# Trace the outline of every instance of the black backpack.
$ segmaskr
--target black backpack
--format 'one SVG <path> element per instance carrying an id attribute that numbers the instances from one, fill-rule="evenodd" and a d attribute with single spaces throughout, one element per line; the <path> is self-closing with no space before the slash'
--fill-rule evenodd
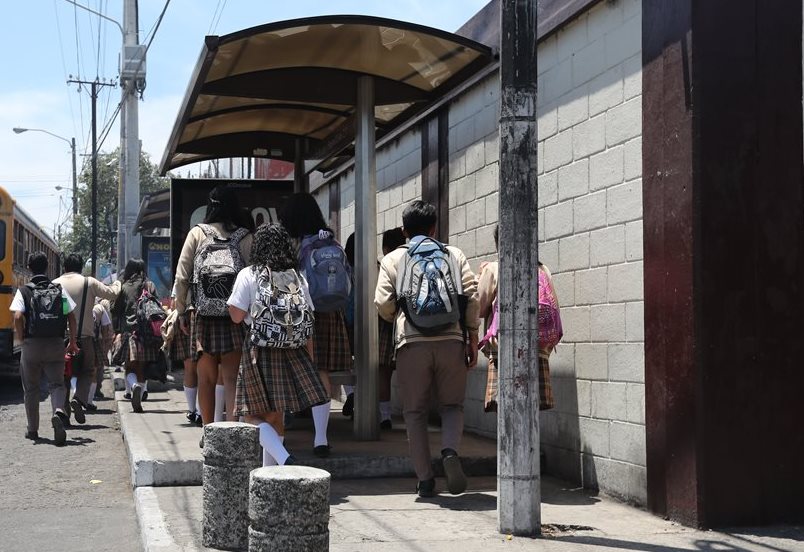
<path id="1" fill-rule="evenodd" d="M 148 345 L 161 346 L 162 342 L 161 327 L 167 316 L 160 303 L 156 297 L 149 292 L 144 285 L 135 306 L 136 312 L 136 332 L 143 344 Z"/>
<path id="2" fill-rule="evenodd" d="M 54 337 L 63 338 L 67 328 L 67 316 L 64 312 L 62 289 L 61 285 L 49 281 L 37 283 L 30 282 L 25 286 L 26 310 L 26 336 L 34 338 L 47 338 Z"/>

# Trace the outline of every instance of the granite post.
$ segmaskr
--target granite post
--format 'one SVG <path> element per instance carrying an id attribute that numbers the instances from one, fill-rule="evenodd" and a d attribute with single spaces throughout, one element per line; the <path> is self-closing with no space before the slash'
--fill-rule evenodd
<path id="1" fill-rule="evenodd" d="M 330 514 L 329 505 L 330 474 L 323 470 L 301 466 L 273 466 L 254 470 L 251 474 L 248 506 L 249 534 L 249 552 L 325 552 L 329 550 L 329 535 L 328 526 Z"/>
<path id="2" fill-rule="evenodd" d="M 262 465 L 262 449 L 259 442 L 259 429 L 254 425 L 236 422 L 219 422 L 206 425 L 204 429 L 203 502 L 203 546 L 226 550 L 246 550 L 248 546 L 248 513 L 249 473 Z"/>

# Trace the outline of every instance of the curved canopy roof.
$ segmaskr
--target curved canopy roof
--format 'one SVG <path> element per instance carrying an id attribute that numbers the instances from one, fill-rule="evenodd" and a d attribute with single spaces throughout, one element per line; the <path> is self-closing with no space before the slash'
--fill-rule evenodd
<path id="1" fill-rule="evenodd" d="M 162 172 L 193 162 L 222 157 L 270 157 L 294 161 L 297 144 L 301 144 L 303 157 L 311 157 L 315 151 L 325 149 L 330 158 L 340 152 L 330 151 L 334 136 L 343 147 L 347 147 L 354 135 L 350 118 L 355 110 L 358 77 L 369 75 L 375 79 L 375 119 L 379 137 L 492 62 L 492 52 L 488 47 L 454 34 L 401 21 L 361 16 L 323 16 L 267 24 L 220 37 L 207 36 L 160 167 Z"/>

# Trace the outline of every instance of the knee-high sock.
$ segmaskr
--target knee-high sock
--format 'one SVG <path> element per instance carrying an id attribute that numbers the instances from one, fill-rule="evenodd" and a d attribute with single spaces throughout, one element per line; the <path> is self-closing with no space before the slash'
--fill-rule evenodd
<path id="1" fill-rule="evenodd" d="M 197 387 L 191 387 L 185 386 L 184 391 L 188 406 L 188 411 L 192 413 L 197 410 Z"/>
<path id="2" fill-rule="evenodd" d="M 327 401 L 325 404 L 313 407 L 312 410 L 315 432 L 314 442 L 314 446 L 328 445 L 327 432 L 328 424 L 330 415 L 331 401 Z"/>
<path id="3" fill-rule="evenodd" d="M 225 399 L 224 389 L 225 389 L 223 385 L 216 385 L 215 390 L 215 406 L 214 421 L 219 422 L 224 421 Z"/>
<path id="4" fill-rule="evenodd" d="M 97 388 L 97 383 L 94 382 L 90 384 L 89 396 L 88 397 L 88 402 L 90 405 L 94 405 L 94 398 L 95 392 Z"/>
<path id="5" fill-rule="evenodd" d="M 390 420 L 392 419 L 391 412 L 392 412 L 391 405 L 391 401 L 379 401 L 380 419 L 381 421 Z"/>
<path id="6" fill-rule="evenodd" d="M 131 392 L 136 385 L 138 385 L 137 377 L 135 373 L 128 373 L 126 376 L 126 382 L 127 392 Z"/>
<path id="7" fill-rule="evenodd" d="M 75 395 L 77 387 L 77 379 L 79 379 L 75 376 L 72 376 L 70 382 L 70 390 L 73 395 Z"/>
<path id="8" fill-rule="evenodd" d="M 278 465 L 284 465 L 289 455 L 283 444 L 283 440 L 272 426 L 265 421 L 259 425 L 259 439 L 264 451 L 268 453 L 275 461 Z"/>
<path id="9" fill-rule="evenodd" d="M 345 395 L 348 396 L 348 395 L 353 393 L 354 391 L 354 386 L 352 385 L 343 385 L 343 390 Z"/>
<path id="10" fill-rule="evenodd" d="M 263 467 L 272 466 L 278 465 L 277 462 L 271 454 L 263 447 Z M 284 436 L 279 436 L 280 441 L 283 445 L 284 441 Z"/>
<path id="11" fill-rule="evenodd" d="M 143 391 L 146 392 L 147 390 L 147 379 L 142 383 Z"/>

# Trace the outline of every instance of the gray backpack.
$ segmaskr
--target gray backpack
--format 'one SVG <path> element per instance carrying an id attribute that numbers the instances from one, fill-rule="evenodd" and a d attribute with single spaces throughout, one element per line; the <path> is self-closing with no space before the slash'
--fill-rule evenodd
<path id="1" fill-rule="evenodd" d="M 293 349 L 303 347 L 312 335 L 314 322 L 312 305 L 307 301 L 301 287 L 301 280 L 296 270 L 272 271 L 266 267 L 252 267 L 258 286 L 256 296 L 250 310 L 252 321 L 249 340 L 258 347 L 288 348 Z"/>
<path id="2" fill-rule="evenodd" d="M 197 310 L 198 315 L 208 317 L 228 317 L 227 301 L 230 297 L 238 272 L 246 267 L 240 252 L 239 243 L 249 232 L 244 228 L 239 228 L 227 238 L 223 238 L 215 228 L 207 224 L 198 224 L 206 236 L 194 256 L 193 287 L 193 303 Z"/>

